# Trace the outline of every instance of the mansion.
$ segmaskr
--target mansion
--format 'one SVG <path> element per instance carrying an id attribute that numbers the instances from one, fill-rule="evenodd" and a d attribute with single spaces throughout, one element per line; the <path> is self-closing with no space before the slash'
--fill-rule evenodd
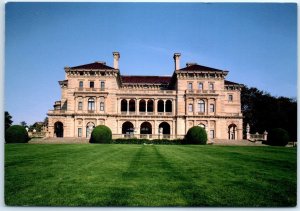
<path id="1" fill-rule="evenodd" d="M 156 139 L 167 138 L 174 139 L 183 137 L 192 126 L 199 126 L 205 128 L 209 140 L 216 139 L 242 139 L 242 129 L 243 117 L 241 111 L 241 104 L 240 93 L 242 85 L 225 80 L 229 71 L 203 66 L 193 63 L 187 63 L 186 67 L 180 68 L 180 53 L 174 53 L 175 68 L 172 76 L 129 76 L 121 75 L 119 64 L 120 54 L 113 51 L 113 67 L 109 66 L 104 62 L 98 62 L 72 67 L 65 67 L 66 79 L 58 82 L 61 88 L 61 99 L 55 102 L 53 110 L 48 110 L 48 137 L 58 137 L 89 138 L 94 127 L 98 125 L 107 125 L 111 130 L 114 138 L 125 138 L 130 137 Z"/>

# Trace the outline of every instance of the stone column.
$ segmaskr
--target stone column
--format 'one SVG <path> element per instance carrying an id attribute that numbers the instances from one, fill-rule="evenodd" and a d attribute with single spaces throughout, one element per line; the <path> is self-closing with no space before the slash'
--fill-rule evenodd
<path id="1" fill-rule="evenodd" d="M 119 114 L 120 113 L 119 108 L 119 98 L 117 98 L 116 112 L 116 114 Z M 105 104 L 105 113 L 106 111 L 106 102 Z"/>
<path id="2" fill-rule="evenodd" d="M 209 99 L 204 100 L 206 101 L 206 106 L 205 104 L 206 113 L 205 111 L 206 115 L 208 115 L 209 103 Z"/>
<path id="3" fill-rule="evenodd" d="M 172 114 L 175 115 L 176 114 L 175 109 L 176 109 L 175 104 L 175 100 L 172 99 Z"/>
<path id="4" fill-rule="evenodd" d="M 85 112 L 88 110 L 87 101 L 87 97 L 82 97 L 82 111 L 86 111 Z"/>
<path id="5" fill-rule="evenodd" d="M 246 139 L 249 140 L 250 140 L 250 128 L 249 124 L 247 124 L 246 129 Z"/>
<path id="6" fill-rule="evenodd" d="M 136 97 L 135 102 L 135 114 L 138 114 L 139 110 L 139 101 Z"/>
<path id="7" fill-rule="evenodd" d="M 193 98 L 193 112 L 195 116 L 197 113 L 196 109 L 197 105 L 197 99 Z"/>
<path id="8" fill-rule="evenodd" d="M 153 100 L 154 106 L 153 104 L 154 108 L 154 112 L 153 110 L 155 116 L 157 113 L 157 99 L 155 99 Z"/>
<path id="9" fill-rule="evenodd" d="M 147 115 L 147 108 L 148 100 L 145 100 L 145 112 Z"/>
<path id="10" fill-rule="evenodd" d="M 94 110 L 96 114 L 98 111 L 100 111 L 100 103 L 99 104 L 98 106 L 98 101 L 99 103 L 100 101 L 99 97 L 95 97 L 94 100 L 95 98 L 95 103 L 94 107 L 95 109 Z"/>
<path id="11" fill-rule="evenodd" d="M 127 115 L 129 115 L 129 101 L 131 101 L 127 99 Z"/>
<path id="12" fill-rule="evenodd" d="M 166 100 L 163 100 L 164 104 L 164 109 L 163 112 L 165 116 L 166 108 Z"/>

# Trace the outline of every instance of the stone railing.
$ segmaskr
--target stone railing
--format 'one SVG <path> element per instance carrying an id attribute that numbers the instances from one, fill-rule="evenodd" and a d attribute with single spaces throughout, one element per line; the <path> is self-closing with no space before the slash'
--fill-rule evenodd
<path id="1" fill-rule="evenodd" d="M 263 134 L 259 134 L 257 131 L 255 134 L 250 134 L 250 128 L 249 124 L 247 124 L 246 129 L 246 139 L 252 141 L 259 141 L 261 140 L 266 141 L 267 139 L 268 132 L 266 131 L 265 130 Z"/>
<path id="2" fill-rule="evenodd" d="M 188 94 L 211 94 L 216 93 L 216 90 L 186 90 L 185 93 Z"/>
<path id="3" fill-rule="evenodd" d="M 105 88 L 76 88 L 75 91 L 88 92 L 101 92 L 105 91 Z"/>
<path id="4" fill-rule="evenodd" d="M 46 137 L 46 132 L 28 132 L 28 136 L 31 138 L 42 138 Z"/>
<path id="5" fill-rule="evenodd" d="M 173 94 L 171 95 L 176 94 L 176 90 L 142 90 L 142 94 Z M 120 94 L 125 94 L 130 93 L 131 93 L 131 95 L 133 90 L 127 89 L 120 89 L 119 92 L 120 90 Z"/>
<path id="6" fill-rule="evenodd" d="M 176 135 L 164 134 L 113 134 L 112 137 L 113 139 L 122 138 L 129 138 L 127 139 L 131 138 L 144 139 L 172 139 L 183 138 L 184 136 L 177 135 L 175 136 Z"/>
<path id="7" fill-rule="evenodd" d="M 48 113 L 51 114 L 63 114 L 67 112 L 66 110 L 49 110 Z"/>

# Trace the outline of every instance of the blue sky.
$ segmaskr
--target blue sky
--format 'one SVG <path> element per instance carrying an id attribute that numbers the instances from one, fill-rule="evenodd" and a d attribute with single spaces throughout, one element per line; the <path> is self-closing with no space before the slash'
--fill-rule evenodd
<path id="1" fill-rule="evenodd" d="M 176 51 L 181 53 L 181 68 L 188 62 L 194 62 L 206 66 L 223 69 L 230 71 L 226 79 L 265 91 L 275 96 L 297 97 L 297 4 L 277 3 L 166 3 L 55 3 L 6 3 L 5 33 L 5 108 L 13 117 L 14 124 L 18 124 L 22 121 L 32 124 L 36 121 L 42 121 L 46 116 L 47 111 L 53 108 L 54 101 L 60 100 L 60 88 L 57 81 L 65 79 L 64 67 L 85 64 L 96 61 L 106 61 L 108 65 L 113 66 L 112 51 L 119 51 L 121 56 L 120 61 L 120 70 L 122 75 L 172 75 L 174 68 L 173 55 Z"/>

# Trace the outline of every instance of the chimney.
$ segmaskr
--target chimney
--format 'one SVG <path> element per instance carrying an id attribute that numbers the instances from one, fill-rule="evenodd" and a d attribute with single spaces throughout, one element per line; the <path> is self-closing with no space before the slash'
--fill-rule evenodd
<path id="1" fill-rule="evenodd" d="M 120 56 L 119 52 L 113 52 L 114 64 L 113 65 L 114 69 L 119 69 L 119 60 Z"/>
<path id="2" fill-rule="evenodd" d="M 179 53 L 174 53 L 174 56 L 173 56 L 175 64 L 175 70 L 179 70 L 180 68 L 180 58 L 181 54 Z"/>

